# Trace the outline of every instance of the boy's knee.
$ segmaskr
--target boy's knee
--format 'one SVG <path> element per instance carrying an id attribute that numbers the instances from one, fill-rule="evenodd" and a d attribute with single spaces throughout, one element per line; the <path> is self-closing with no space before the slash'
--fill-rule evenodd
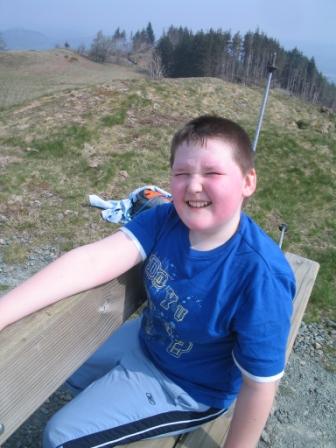
<path id="1" fill-rule="evenodd" d="M 64 436 L 62 429 L 61 423 L 57 417 L 57 414 L 49 420 L 44 430 L 43 437 L 43 448 L 61 448 L 63 443 L 65 443 Z"/>
<path id="2" fill-rule="evenodd" d="M 44 430 L 43 435 L 43 448 L 56 448 L 57 446 L 55 442 L 54 444 L 54 436 L 53 438 L 54 430 L 51 422 L 50 420 Z"/>

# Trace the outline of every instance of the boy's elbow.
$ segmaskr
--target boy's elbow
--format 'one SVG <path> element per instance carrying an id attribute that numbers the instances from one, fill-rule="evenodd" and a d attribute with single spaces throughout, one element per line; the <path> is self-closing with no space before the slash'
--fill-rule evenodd
<path id="1" fill-rule="evenodd" d="M 245 375 L 243 375 L 243 381 L 244 387 L 250 389 L 251 391 L 264 393 L 265 392 L 276 394 L 275 393 L 277 390 L 279 384 L 279 380 L 269 381 L 261 382 L 263 381 L 256 381 L 250 378 Z"/>

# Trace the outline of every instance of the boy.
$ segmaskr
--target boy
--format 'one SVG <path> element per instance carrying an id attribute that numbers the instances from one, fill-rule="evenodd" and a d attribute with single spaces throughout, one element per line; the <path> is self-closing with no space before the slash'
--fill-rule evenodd
<path id="1" fill-rule="evenodd" d="M 225 448 L 251 448 L 256 446 L 272 405 L 278 381 L 284 370 L 286 343 L 290 325 L 291 305 L 295 290 L 294 277 L 280 249 L 241 209 L 243 204 L 256 190 L 256 175 L 250 141 L 244 130 L 232 121 L 214 116 L 203 116 L 191 121 L 174 136 L 171 147 L 171 188 L 173 204 L 159 206 L 141 214 L 115 234 L 105 239 L 69 252 L 0 300 L 0 328 L 59 299 L 108 281 L 145 259 L 144 280 L 149 301 L 142 317 L 124 325 L 68 380 L 71 387 L 81 393 L 56 414 L 47 425 L 44 438 L 44 448 L 111 447 L 140 439 L 187 431 L 224 413 L 237 397 L 236 405 Z"/>

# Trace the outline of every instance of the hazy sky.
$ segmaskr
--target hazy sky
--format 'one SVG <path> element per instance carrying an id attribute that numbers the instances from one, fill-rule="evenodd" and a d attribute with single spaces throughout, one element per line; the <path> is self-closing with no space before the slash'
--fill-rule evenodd
<path id="1" fill-rule="evenodd" d="M 275 37 L 287 50 L 296 46 L 309 57 L 315 56 L 319 68 L 327 75 L 336 75 L 336 0 L 172 0 L 166 1 L 160 0 L 5 0 L 0 0 L 0 31 L 17 27 L 39 31 L 51 37 L 70 39 L 74 37 L 93 36 L 99 30 L 111 35 L 118 26 L 128 32 L 142 29 L 150 20 L 157 37 L 172 24 L 176 26 L 182 25 L 194 30 L 214 28 L 245 32 L 249 30 L 253 31 L 258 27 L 270 37 Z"/>

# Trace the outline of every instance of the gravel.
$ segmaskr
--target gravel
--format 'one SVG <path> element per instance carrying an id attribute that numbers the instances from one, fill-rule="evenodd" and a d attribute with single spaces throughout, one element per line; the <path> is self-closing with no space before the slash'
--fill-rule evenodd
<path id="1" fill-rule="evenodd" d="M 336 322 L 331 320 L 325 320 L 319 323 L 302 324 L 286 369 L 286 373 L 280 384 L 279 391 L 271 415 L 263 432 L 258 448 L 336 448 L 336 440 Z M 65 387 L 61 387 L 6 441 L 1 448 L 41 448 L 41 435 L 44 427 L 49 418 L 62 406 L 71 399 L 71 395 Z M 44 247 L 35 250 L 30 257 L 25 267 L 5 265 L 0 257 L 0 284 L 6 284 L 12 286 L 23 280 L 49 262 L 57 256 L 57 249 L 50 247 Z M 2 246 L 10 242 L 1 240 Z"/>
<path id="2" fill-rule="evenodd" d="M 279 391 L 273 410 L 259 443 L 259 448 L 277 447 L 275 448 L 336 448 L 336 405 L 335 401 L 336 395 L 336 321 L 326 320 L 318 324 L 314 323 L 306 324 L 303 321 L 287 366 L 286 373 L 280 384 Z"/>

